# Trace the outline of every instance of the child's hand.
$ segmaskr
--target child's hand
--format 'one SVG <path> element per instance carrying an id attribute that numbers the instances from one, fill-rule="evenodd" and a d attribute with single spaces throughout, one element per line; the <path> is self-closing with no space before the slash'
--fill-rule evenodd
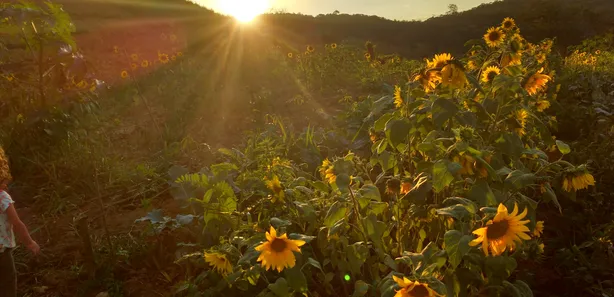
<path id="1" fill-rule="evenodd" d="M 36 242 L 32 240 L 27 246 L 28 249 L 35 255 L 37 255 L 40 251 L 40 247 L 37 242 Z"/>

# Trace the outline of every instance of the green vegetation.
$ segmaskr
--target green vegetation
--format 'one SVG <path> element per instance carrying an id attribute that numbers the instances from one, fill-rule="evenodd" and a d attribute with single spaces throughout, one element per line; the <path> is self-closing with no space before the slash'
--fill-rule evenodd
<path id="1" fill-rule="evenodd" d="M 35 236 L 45 252 L 37 261 L 19 253 L 20 289 L 25 296 L 87 296 L 106 291 L 110 296 L 145 296 L 149 295 L 204 296 L 613 296 L 614 205 L 607 187 L 614 186 L 614 169 L 611 164 L 614 104 L 614 40 L 611 34 L 603 34 L 614 14 L 605 1 L 584 2 L 507 0 L 421 22 L 395 22 L 375 17 L 336 14 L 316 17 L 282 14 L 265 15 L 255 26 L 239 26 L 226 18 L 184 2 L 141 1 L 129 4 L 84 7 L 67 0 L 63 11 L 57 4 L 1 4 L 0 9 L 0 51 L 0 140 L 10 158 L 15 182 L 11 189 L 20 206 L 29 206 Z M 105 27 L 127 19 L 120 32 Z M 315 26 L 314 35 L 295 34 Z"/>

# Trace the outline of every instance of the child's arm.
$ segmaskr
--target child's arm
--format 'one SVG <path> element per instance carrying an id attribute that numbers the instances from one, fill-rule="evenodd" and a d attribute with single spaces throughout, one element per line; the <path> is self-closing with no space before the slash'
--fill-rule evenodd
<path id="1" fill-rule="evenodd" d="M 26 245 L 26 246 L 33 254 L 37 254 L 40 252 L 40 248 L 38 244 L 32 239 L 27 228 L 24 223 L 20 219 L 14 206 L 10 204 L 6 211 L 7 216 L 8 220 L 12 225 L 15 232 L 21 242 Z"/>

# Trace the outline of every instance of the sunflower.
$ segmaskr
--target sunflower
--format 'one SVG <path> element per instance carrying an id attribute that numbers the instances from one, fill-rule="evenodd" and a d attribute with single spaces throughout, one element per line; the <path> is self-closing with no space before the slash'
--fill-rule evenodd
<path id="1" fill-rule="evenodd" d="M 411 190 L 413 186 L 411 182 L 408 180 L 403 180 L 401 184 L 401 187 L 400 192 L 403 196 L 411 191 Z"/>
<path id="2" fill-rule="evenodd" d="M 337 177 L 335 173 L 333 164 L 327 159 L 325 159 L 322 164 L 320 168 L 320 173 L 322 176 L 327 182 L 332 184 L 332 183 L 336 182 Z"/>
<path id="3" fill-rule="evenodd" d="M 471 246 L 476 246 L 481 243 L 484 254 L 488 256 L 490 247 L 491 254 L 494 256 L 501 255 L 507 248 L 511 251 L 515 248 L 517 243 L 521 243 L 524 240 L 530 240 L 530 236 L 525 233 L 530 231 L 525 225 L 530 221 L 528 220 L 521 221 L 527 214 L 527 208 L 520 214 L 518 214 L 518 205 L 515 203 L 513 212 L 510 215 L 506 206 L 500 203 L 496 214 L 493 220 L 488 221 L 486 226 L 478 229 L 472 232 L 479 237 L 473 240 L 468 244 Z"/>
<path id="4" fill-rule="evenodd" d="M 293 53 L 288 53 L 287 56 L 288 58 L 292 59 L 293 57 Z"/>
<path id="5" fill-rule="evenodd" d="M 141 67 L 143 68 L 147 68 L 149 65 L 149 61 L 147 60 L 143 60 L 141 63 Z"/>
<path id="6" fill-rule="evenodd" d="M 500 74 L 501 70 L 496 66 L 489 66 L 483 71 L 481 79 L 483 82 L 488 83 L 492 82 L 496 76 Z"/>
<path id="7" fill-rule="evenodd" d="M 12 177 L 9 166 L 9 161 L 2 147 L 0 147 L 0 182 L 8 182 L 12 180 Z"/>
<path id="8" fill-rule="evenodd" d="M 132 70 L 136 70 L 138 67 L 139 66 L 135 63 L 131 63 L 131 68 Z"/>
<path id="9" fill-rule="evenodd" d="M 539 253 L 542 253 L 543 255 L 545 247 L 544 243 L 540 243 L 539 245 L 538 243 L 538 247 L 537 245 Z"/>
<path id="10" fill-rule="evenodd" d="M 161 62 L 165 64 L 169 62 L 169 56 L 166 54 L 158 54 L 158 60 Z"/>
<path id="11" fill-rule="evenodd" d="M 427 60 L 427 68 L 442 68 L 447 64 L 453 59 L 452 55 L 448 53 L 445 53 L 441 54 L 436 54 L 431 62 Z"/>
<path id="12" fill-rule="evenodd" d="M 204 260 L 221 274 L 225 276 L 231 272 L 232 272 L 232 265 L 225 255 L 220 253 L 217 253 L 213 252 L 215 253 L 204 253 Z"/>
<path id="13" fill-rule="evenodd" d="M 122 70 L 120 74 L 121 78 L 125 78 L 124 79 L 128 77 L 128 72 L 126 70 Z"/>
<path id="14" fill-rule="evenodd" d="M 418 81 L 423 87 L 426 92 L 430 92 L 436 88 L 438 83 L 441 81 L 441 77 L 439 73 L 439 72 L 431 70 L 431 71 L 424 69 L 419 74 L 415 76 L 414 81 Z"/>
<path id="15" fill-rule="evenodd" d="M 170 41 L 174 42 L 175 41 L 177 40 L 177 36 L 175 34 L 171 34 L 170 37 Z"/>
<path id="16" fill-rule="evenodd" d="M 304 245 L 306 241 L 288 239 L 286 233 L 278 237 L 275 229 L 271 226 L 269 232 L 266 232 L 266 241 L 255 248 L 255 250 L 261 252 L 257 260 L 264 267 L 268 270 L 271 268 L 276 269 L 279 273 L 285 268 L 291 268 L 295 266 L 295 262 L 296 260 L 293 251 L 301 253 L 300 246 Z"/>
<path id="17" fill-rule="evenodd" d="M 175 61 L 176 60 L 176 56 L 174 55 L 172 55 L 171 58 L 172 61 Z"/>
<path id="18" fill-rule="evenodd" d="M 520 65 L 521 63 L 521 59 L 522 55 L 520 53 L 516 54 L 508 53 L 506 53 L 502 55 L 501 61 L 500 63 L 502 67 L 513 66 Z"/>
<path id="19" fill-rule="evenodd" d="M 475 160 L 472 156 L 467 154 L 462 154 L 464 155 L 458 155 L 453 158 L 453 161 L 457 163 L 461 164 L 462 168 L 461 167 L 460 174 L 463 175 L 470 175 L 468 176 L 474 175 L 473 167 L 474 167 Z"/>
<path id="20" fill-rule="evenodd" d="M 393 279 L 401 288 L 395 295 L 394 297 L 435 297 L 442 296 L 432 289 L 431 289 L 427 283 L 421 283 L 418 281 L 411 281 L 405 277 L 401 278 L 393 275 Z"/>
<path id="21" fill-rule="evenodd" d="M 283 188 L 277 175 L 273 175 L 273 178 L 269 180 L 270 179 L 265 179 L 265 183 L 268 189 L 269 189 L 273 192 L 274 196 L 273 195 L 272 202 L 274 203 L 277 201 L 283 202 L 285 196 Z"/>
<path id="22" fill-rule="evenodd" d="M 540 237 L 543 232 L 544 228 L 544 221 L 540 221 L 536 222 L 535 228 L 533 232 L 533 235 L 536 237 Z"/>
<path id="23" fill-rule="evenodd" d="M 514 120 L 515 119 L 520 127 L 515 127 L 515 131 L 521 136 L 525 135 L 526 133 L 526 125 L 528 116 L 528 112 L 524 109 L 520 109 L 513 113 Z"/>
<path id="24" fill-rule="evenodd" d="M 476 70 L 478 67 L 477 63 L 475 62 L 477 61 L 471 60 L 469 61 L 468 61 L 467 65 L 467 69 L 470 71 Z"/>
<path id="25" fill-rule="evenodd" d="M 442 85 L 447 86 L 454 88 L 463 88 L 467 82 L 467 78 L 462 65 L 458 62 L 452 61 L 442 68 L 441 75 Z"/>
<path id="26" fill-rule="evenodd" d="M 504 29 L 508 30 L 513 28 L 516 24 L 514 19 L 512 18 L 506 17 L 503 21 L 501 27 Z"/>
<path id="27" fill-rule="evenodd" d="M 400 108 L 403 104 L 403 100 L 401 91 L 401 87 L 400 87 L 397 85 L 395 85 L 394 98 L 394 103 L 396 107 L 396 108 Z"/>
<path id="28" fill-rule="evenodd" d="M 550 101 L 546 100 L 538 100 L 536 103 L 536 107 L 539 112 L 542 112 L 549 108 L 551 105 Z"/>
<path id="29" fill-rule="evenodd" d="M 588 188 L 588 186 L 594 186 L 595 182 L 594 178 L 585 168 L 578 171 L 580 172 L 571 173 L 565 176 L 563 180 L 563 184 L 562 186 L 564 191 L 570 192 Z"/>
<path id="30" fill-rule="evenodd" d="M 113 49 L 114 53 L 117 54 L 119 53 L 119 47 L 118 46 L 114 46 Z"/>
<path id="31" fill-rule="evenodd" d="M 139 59 L 138 54 L 134 53 L 132 55 L 131 53 L 131 58 L 133 61 L 137 61 Z"/>
<path id="32" fill-rule="evenodd" d="M 372 60 L 371 59 L 371 54 L 369 53 L 365 53 L 364 56 L 367 60 L 368 61 Z"/>
<path id="33" fill-rule="evenodd" d="M 378 139 L 378 137 L 376 133 L 372 131 L 369 131 L 369 133 L 370 139 L 372 143 L 376 143 Z"/>
<path id="34" fill-rule="evenodd" d="M 386 189 L 385 193 L 391 195 L 393 195 L 400 192 L 401 188 L 401 182 L 399 179 L 395 178 L 390 178 L 386 183 Z"/>
<path id="35" fill-rule="evenodd" d="M 337 44 L 335 43 L 333 43 L 330 45 L 332 49 L 336 49 L 337 48 Z"/>
<path id="36" fill-rule="evenodd" d="M 530 77 L 529 78 L 525 84 L 524 89 L 530 94 L 528 95 L 533 95 L 537 94 L 540 90 L 544 89 L 547 84 L 551 79 L 551 77 L 547 75 L 546 75 L 539 72 L 534 74 Z"/>
<path id="37" fill-rule="evenodd" d="M 316 50 L 315 49 L 312 45 L 308 45 L 307 47 L 307 51 L 311 53 L 312 53 Z"/>
<path id="38" fill-rule="evenodd" d="M 486 43 L 489 47 L 496 47 L 502 43 L 505 37 L 505 33 L 500 29 L 502 28 L 497 28 L 491 27 L 484 36 L 484 39 Z"/>
<path id="39" fill-rule="evenodd" d="M 180 51 L 175 54 L 179 57 L 182 57 L 183 55 L 184 54 Z"/>

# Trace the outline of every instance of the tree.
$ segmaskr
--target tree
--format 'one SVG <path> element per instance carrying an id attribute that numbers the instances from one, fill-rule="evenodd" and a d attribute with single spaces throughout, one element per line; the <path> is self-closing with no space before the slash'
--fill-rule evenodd
<path id="1" fill-rule="evenodd" d="M 447 15 L 451 15 L 459 13 L 458 12 L 458 6 L 455 4 L 449 4 L 448 7 L 448 11 L 446 13 Z"/>

